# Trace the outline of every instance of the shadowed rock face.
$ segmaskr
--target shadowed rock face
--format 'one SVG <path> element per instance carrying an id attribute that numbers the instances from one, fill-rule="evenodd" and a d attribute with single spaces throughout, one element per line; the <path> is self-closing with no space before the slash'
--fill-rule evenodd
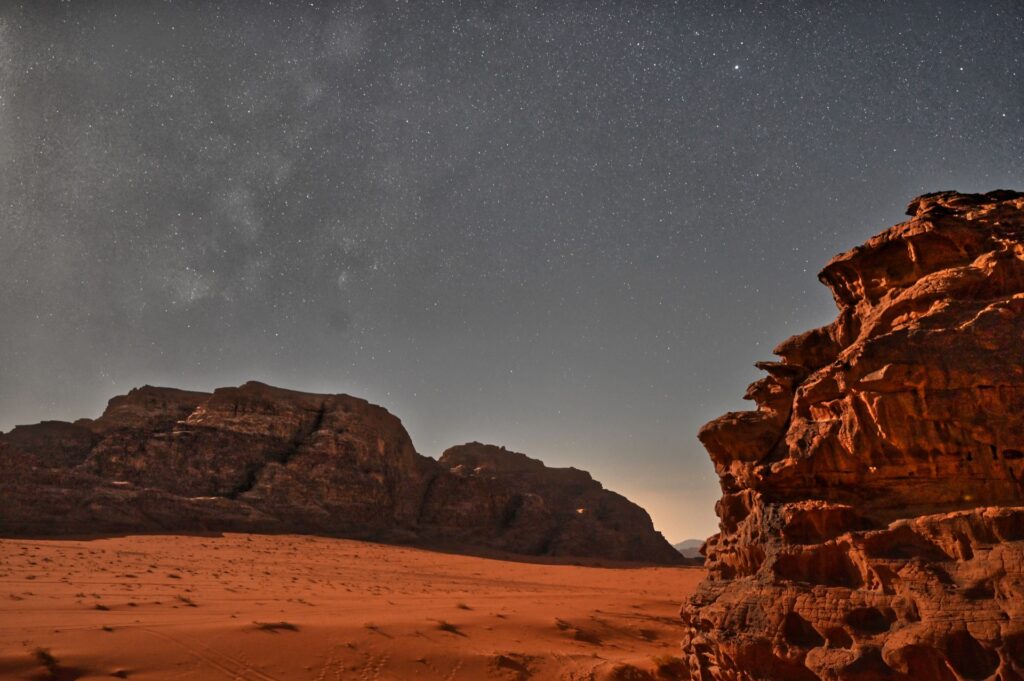
<path id="1" fill-rule="evenodd" d="M 647 556 L 660 562 L 681 563 L 678 553 L 671 557 L 664 549 L 668 544 L 659 533 L 654 532 L 648 513 L 624 497 L 605 489 L 586 472 L 573 468 L 548 468 L 540 461 L 494 446 L 475 442 L 447 449 L 438 461 L 447 474 L 437 477 L 429 490 L 421 519 L 425 524 L 445 527 L 446 535 L 458 537 L 486 536 L 494 538 L 492 545 L 508 550 L 539 555 L 595 555 L 595 546 L 602 547 L 596 554 L 616 557 Z"/>
<path id="2" fill-rule="evenodd" d="M 574 469 L 553 469 L 523 455 L 476 443 L 450 449 L 439 462 L 418 454 L 400 421 L 382 408 L 351 396 L 302 393 L 251 382 L 239 387 L 217 389 L 212 394 L 146 386 L 112 399 L 100 419 L 23 425 L 0 437 L 0 464 L 7 473 L 0 481 L 0 534 L 45 535 L 156 531 L 222 531 L 299 532 L 499 549 L 522 554 L 592 557 L 637 561 L 678 562 L 677 554 L 653 527 L 645 511 Z"/>
<path id="3" fill-rule="evenodd" d="M 834 258 L 818 276 L 833 292 L 840 314 L 832 324 L 788 339 L 774 351 L 783 361 L 758 363 L 767 375 L 747 389 L 756 411 L 727 414 L 705 425 L 699 434 L 714 463 L 724 493 L 717 506 L 721 530 L 704 545 L 709 575 L 681 614 L 691 630 L 683 646 L 694 678 L 703 680 L 902 679 L 911 680 L 1024 679 L 1024 194 L 999 190 L 981 196 L 946 192 L 918 197 L 907 208 L 911 219 Z"/>

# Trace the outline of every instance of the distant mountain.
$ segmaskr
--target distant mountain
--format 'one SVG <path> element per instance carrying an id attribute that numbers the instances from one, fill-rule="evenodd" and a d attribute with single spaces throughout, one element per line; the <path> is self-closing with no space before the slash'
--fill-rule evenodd
<path id="1" fill-rule="evenodd" d="M 686 558 L 700 558 L 704 557 L 700 553 L 700 549 L 704 543 L 704 540 L 698 539 L 688 539 L 673 545 L 676 550 Z"/>
<path id="2" fill-rule="evenodd" d="M 227 531 L 317 534 L 443 546 L 495 549 L 520 554 L 680 564 L 686 562 L 654 528 L 646 510 L 604 487 L 583 470 L 546 467 L 541 461 L 492 445 L 470 443 L 448 449 L 439 460 L 419 455 L 401 422 L 383 408 L 351 396 L 302 393 L 251 382 L 206 393 L 147 386 L 112 399 L 101 418 L 20 426 L 0 436 L 0 531 L 1 536 L 25 536 L 141 532 L 194 532 Z"/>

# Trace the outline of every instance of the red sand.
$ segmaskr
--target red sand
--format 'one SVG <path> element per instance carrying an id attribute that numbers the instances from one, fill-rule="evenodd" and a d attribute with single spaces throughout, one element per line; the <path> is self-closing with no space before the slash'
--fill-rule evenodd
<path id="1" fill-rule="evenodd" d="M 222 537 L 136 536 L 85 541 L 0 540 L 0 679 L 59 679 L 122 678 L 145 680 L 225 679 L 242 681 L 420 679 L 577 679 L 628 678 L 620 665 L 627 663 L 652 672 L 678 654 L 678 604 L 692 592 L 704 571 L 692 568 L 612 568 L 513 562 L 354 541 L 298 536 L 226 535 Z"/>

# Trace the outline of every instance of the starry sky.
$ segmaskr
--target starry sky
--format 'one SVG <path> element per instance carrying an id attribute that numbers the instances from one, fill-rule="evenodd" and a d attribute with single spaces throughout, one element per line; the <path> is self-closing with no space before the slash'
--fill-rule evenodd
<path id="1" fill-rule="evenodd" d="M 579 467 L 644 506 L 672 542 L 713 533 L 717 481 L 695 434 L 701 424 L 729 409 L 745 408 L 742 393 L 778 340 L 832 320 L 835 305 L 815 275 L 827 259 L 901 219 L 907 200 L 925 191 L 1024 188 L 1024 4 L 1019 0 L 847 2 L 430 2 L 52 2 L 0 3 L 0 430 L 22 423 L 98 415 L 109 397 L 145 383 L 205 390 L 255 379 L 300 390 L 354 393 L 400 415 L 421 454 L 431 455 L 470 439 L 502 444 L 555 465 Z"/>

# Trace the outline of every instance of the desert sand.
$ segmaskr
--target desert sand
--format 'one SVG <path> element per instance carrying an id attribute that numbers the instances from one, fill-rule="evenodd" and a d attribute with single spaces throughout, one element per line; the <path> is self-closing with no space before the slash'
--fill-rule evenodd
<path id="1" fill-rule="evenodd" d="M 605 567 L 517 562 L 363 542 L 295 535 L 273 536 L 236 534 L 220 536 L 133 536 L 87 540 L 0 540 L 0 679 L 226 679 L 243 681 L 418 679 L 614 679 L 671 678 L 682 633 L 677 609 L 703 576 L 703 569 L 681 567 Z"/>

